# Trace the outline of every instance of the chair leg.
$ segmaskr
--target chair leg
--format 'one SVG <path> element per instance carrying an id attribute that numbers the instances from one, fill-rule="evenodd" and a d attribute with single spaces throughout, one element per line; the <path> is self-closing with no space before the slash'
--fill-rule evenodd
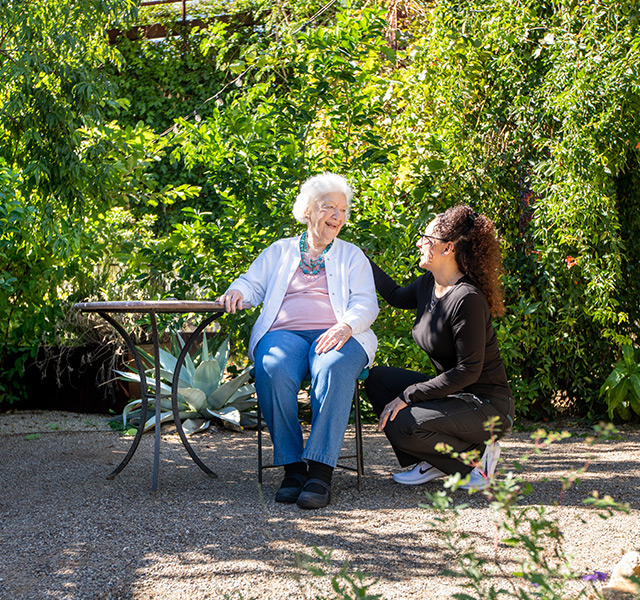
<path id="1" fill-rule="evenodd" d="M 344 468 L 348 470 L 356 471 L 357 477 L 357 489 L 361 492 L 361 480 L 364 473 L 363 443 L 359 384 L 357 380 L 353 395 L 354 410 L 354 418 L 356 449 L 356 468 L 342 465 L 337 465 L 338 468 Z M 272 465 L 264 466 L 263 461 L 262 428 L 262 419 L 260 407 L 257 405 L 256 415 L 257 417 L 257 433 L 258 455 L 258 481 L 261 485 L 263 481 L 263 470 L 266 468 L 271 468 Z M 353 458 L 353 456 L 341 457 L 344 458 Z"/>
<path id="2" fill-rule="evenodd" d="M 354 392 L 354 419 L 356 443 L 357 478 L 357 487 L 358 491 L 361 491 L 361 479 L 364 474 L 364 466 L 363 451 L 362 434 L 361 411 L 360 403 L 359 386 L 357 380 Z"/>
<path id="3" fill-rule="evenodd" d="M 262 437 L 262 427 L 261 410 L 258 404 L 256 414 L 257 414 L 258 450 L 258 481 L 261 485 L 263 481 L 263 476 Z"/>

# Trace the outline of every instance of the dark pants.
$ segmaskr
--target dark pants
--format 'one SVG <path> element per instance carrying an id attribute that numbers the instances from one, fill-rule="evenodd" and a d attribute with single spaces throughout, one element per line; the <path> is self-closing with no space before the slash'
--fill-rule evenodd
<path id="1" fill-rule="evenodd" d="M 471 471 L 472 467 L 449 455 L 435 449 L 436 444 L 447 444 L 456 453 L 478 451 L 482 456 L 487 442 L 493 436 L 500 437 L 510 430 L 510 424 L 506 414 L 512 413 L 513 400 L 476 399 L 472 401 L 453 397 L 446 397 L 410 405 L 399 412 L 393 421 L 389 420 L 384 430 L 395 452 L 401 466 L 405 467 L 424 460 L 447 474 L 459 473 L 463 476 Z M 376 413 L 379 417 L 385 406 L 400 395 L 410 385 L 429 380 L 429 376 L 416 372 L 393 367 L 373 367 L 365 381 L 365 390 Z M 485 427 L 485 423 L 492 417 L 498 417 L 499 421 L 490 432 Z"/>

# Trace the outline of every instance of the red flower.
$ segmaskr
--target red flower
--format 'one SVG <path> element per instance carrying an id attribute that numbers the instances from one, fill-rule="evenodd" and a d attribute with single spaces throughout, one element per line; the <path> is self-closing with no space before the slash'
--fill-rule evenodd
<path id="1" fill-rule="evenodd" d="M 637 149 L 640 150 L 640 142 L 638 142 L 638 144 L 636 146 Z"/>
<path id="2" fill-rule="evenodd" d="M 572 256 L 567 256 L 565 260 L 566 260 L 567 266 L 568 268 L 572 268 L 573 267 L 577 264 L 575 260 Z"/>

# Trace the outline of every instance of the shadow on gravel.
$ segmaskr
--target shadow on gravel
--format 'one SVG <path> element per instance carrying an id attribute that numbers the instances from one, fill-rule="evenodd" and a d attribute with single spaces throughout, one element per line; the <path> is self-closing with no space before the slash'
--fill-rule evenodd
<path id="1" fill-rule="evenodd" d="M 158 494 L 151 493 L 152 436 L 145 436 L 134 459 L 114 481 L 105 479 L 127 450 L 131 440 L 110 432 L 72 433 L 52 432 L 30 440 L 18 435 L 0 436 L 0 454 L 4 462 L 0 476 L 0 598 L 8 600 L 90 600 L 226 598 L 268 598 L 272 599 L 304 597 L 300 587 L 317 585 L 303 569 L 304 557 L 314 555 L 313 547 L 333 552 L 330 564 L 335 571 L 348 559 L 352 570 L 360 570 L 381 581 L 382 590 L 399 590 L 397 597 L 446 597 L 428 589 L 457 582 L 442 575 L 449 566 L 441 534 L 429 523 L 434 514 L 418 505 L 425 500 L 424 492 L 440 490 L 438 482 L 410 489 L 393 483 L 389 475 L 398 468 L 384 437 L 368 428 L 365 437 L 366 475 L 362 492 L 357 492 L 355 473 L 335 471 L 332 505 L 319 511 L 304 511 L 295 506 L 272 502 L 281 474 L 276 470 L 267 471 L 262 493 L 257 484 L 255 432 L 235 433 L 212 431 L 193 439 L 194 450 L 220 477 L 209 479 L 191 460 L 175 435 L 163 435 Z M 559 442 L 528 461 L 525 476 L 535 487 L 524 503 L 552 506 L 560 501 L 560 476 L 581 467 L 590 456 L 595 456 L 581 484 L 564 495 L 562 505 L 568 509 L 582 507 L 582 499 L 595 490 L 640 509 L 640 434 L 627 434 L 624 439 L 588 448 L 580 438 Z M 455 499 L 470 504 L 459 527 L 473 534 L 480 551 L 492 552 L 493 530 L 488 499 L 458 491 Z M 530 449 L 529 434 L 516 433 L 504 443 L 505 467 Z M 511 556 L 505 551 L 503 567 L 512 571 Z"/>

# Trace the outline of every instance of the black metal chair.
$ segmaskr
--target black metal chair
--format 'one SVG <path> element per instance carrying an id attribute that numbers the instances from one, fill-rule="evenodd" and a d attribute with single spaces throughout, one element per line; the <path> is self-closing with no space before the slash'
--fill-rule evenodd
<path id="1" fill-rule="evenodd" d="M 361 481 L 364 471 L 361 413 L 359 385 L 363 381 L 368 377 L 368 369 L 364 369 L 359 375 L 355 386 L 353 400 L 355 435 L 355 454 L 341 455 L 339 461 L 356 458 L 356 467 L 340 463 L 335 467 L 356 472 L 357 476 L 357 489 L 361 491 Z M 269 468 L 274 468 L 278 465 L 268 464 L 263 464 L 262 425 L 262 418 L 260 408 L 258 405 L 257 411 L 258 453 L 258 480 L 261 485 L 263 481 L 263 470 Z"/>

